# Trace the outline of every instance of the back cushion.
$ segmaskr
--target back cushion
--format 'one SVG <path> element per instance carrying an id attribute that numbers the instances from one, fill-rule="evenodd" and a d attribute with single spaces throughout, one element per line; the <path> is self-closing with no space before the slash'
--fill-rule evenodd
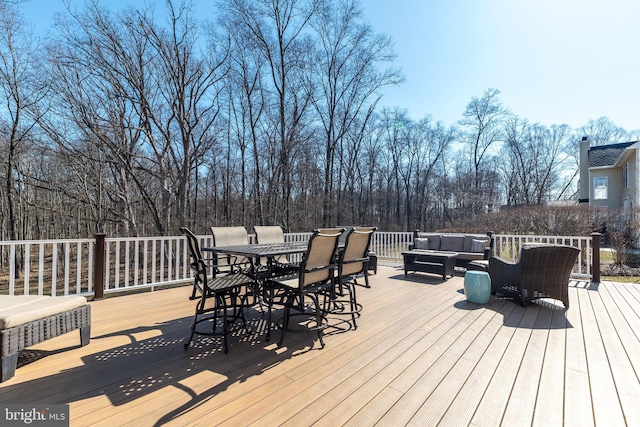
<path id="1" fill-rule="evenodd" d="M 427 238 L 418 238 L 414 239 L 414 248 L 417 249 L 429 249 L 428 247 L 429 239 Z"/>
<path id="2" fill-rule="evenodd" d="M 462 235 L 447 234 L 443 234 L 441 238 L 440 246 L 440 250 L 445 251 L 463 252 L 464 246 L 464 241 L 465 237 Z"/>
<path id="3" fill-rule="evenodd" d="M 440 250 L 441 235 L 436 233 L 418 233 L 417 237 L 420 238 L 427 238 L 428 240 L 428 249 L 433 250 Z"/>
<path id="4" fill-rule="evenodd" d="M 475 238 L 472 242 L 471 248 L 471 252 L 476 253 L 483 253 L 487 242 L 484 240 L 477 240 Z"/>
<path id="5" fill-rule="evenodd" d="M 464 252 L 474 252 L 472 249 L 472 241 L 475 240 L 483 240 L 487 241 L 486 246 L 489 246 L 489 236 L 485 235 L 477 234 L 470 234 L 464 236 Z"/>

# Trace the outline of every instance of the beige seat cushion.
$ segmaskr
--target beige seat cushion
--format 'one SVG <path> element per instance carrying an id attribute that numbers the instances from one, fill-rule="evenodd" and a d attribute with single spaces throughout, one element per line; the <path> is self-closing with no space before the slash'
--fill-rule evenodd
<path id="1" fill-rule="evenodd" d="M 87 304 L 86 298 L 82 296 L 63 296 L 59 297 L 28 295 L 20 295 L 14 296 L 0 295 L 0 330 L 7 329 L 71 310 Z"/>

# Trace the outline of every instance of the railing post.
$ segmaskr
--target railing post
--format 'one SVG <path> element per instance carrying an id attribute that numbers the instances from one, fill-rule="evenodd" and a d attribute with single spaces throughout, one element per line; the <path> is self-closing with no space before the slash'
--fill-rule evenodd
<path id="1" fill-rule="evenodd" d="M 600 247 L 601 233 L 597 232 L 593 232 L 592 235 L 592 278 L 591 282 L 597 286 L 600 282 Z"/>
<path id="2" fill-rule="evenodd" d="M 95 236 L 94 273 L 94 299 L 98 300 L 104 298 L 105 274 L 106 269 L 105 262 L 105 256 L 106 246 L 105 242 L 106 234 L 102 233 L 96 233 Z"/>
<path id="3" fill-rule="evenodd" d="M 494 252 L 494 242 L 493 231 L 487 231 L 486 234 L 490 238 L 489 253 L 487 259 L 493 256 Z"/>

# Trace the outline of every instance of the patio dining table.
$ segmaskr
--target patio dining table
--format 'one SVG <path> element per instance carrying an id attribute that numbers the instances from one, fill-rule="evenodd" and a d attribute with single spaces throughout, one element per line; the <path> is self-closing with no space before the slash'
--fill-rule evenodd
<path id="1" fill-rule="evenodd" d="M 282 255 L 304 252 L 308 246 L 307 242 L 284 242 L 280 243 L 258 243 L 242 245 L 204 247 L 203 250 L 211 252 L 231 254 L 234 255 L 250 257 L 272 257 Z"/>
<path id="2" fill-rule="evenodd" d="M 203 247 L 202 250 L 216 254 L 225 254 L 242 257 L 245 257 L 250 260 L 250 267 L 249 271 L 245 273 L 253 279 L 256 286 L 255 296 L 259 297 L 255 300 L 262 308 L 263 302 L 274 299 L 275 295 L 275 290 L 271 287 L 266 286 L 269 279 L 292 273 L 290 272 L 283 272 L 275 267 L 276 263 L 275 258 L 285 255 L 291 255 L 305 252 L 308 246 L 308 242 L 285 242 L 281 243 L 271 243 L 238 245 L 207 247 Z M 267 327 L 266 340 L 270 341 L 271 327 Z M 271 311 L 269 309 L 267 323 L 271 324 Z M 261 263 L 266 258 L 266 264 Z"/>
<path id="3" fill-rule="evenodd" d="M 279 256 L 297 254 L 305 252 L 308 246 L 307 242 L 285 242 L 281 243 L 269 243 L 223 246 L 203 247 L 202 251 L 245 257 L 249 259 L 251 264 L 251 270 L 248 274 L 256 280 L 258 280 L 273 276 L 272 264 L 274 259 Z M 261 264 L 266 259 L 266 265 Z"/>

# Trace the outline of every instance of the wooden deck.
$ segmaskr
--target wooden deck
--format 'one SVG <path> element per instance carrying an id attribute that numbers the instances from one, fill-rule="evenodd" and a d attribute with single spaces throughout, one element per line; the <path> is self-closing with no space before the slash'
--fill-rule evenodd
<path id="1" fill-rule="evenodd" d="M 444 425 L 451 426 L 541 425 L 545 426 L 640 425 L 640 285 L 604 283 L 595 291 L 585 282 L 570 282 L 571 307 L 567 312 L 536 304 L 524 309 L 510 300 L 492 297 L 489 305 L 468 304 L 462 292 L 462 275 L 443 282 L 437 276 L 422 274 L 404 276 L 400 267 L 385 266 L 371 277 L 372 289 L 358 288 L 364 310 L 355 331 L 328 330 L 323 350 L 310 334 L 287 335 L 283 349 L 264 341 L 265 323 L 259 311 L 252 311 L 251 335 L 242 330 L 230 337 L 230 352 L 223 354 L 219 339 L 200 339 L 188 351 L 183 350 L 195 301 L 188 301 L 188 287 L 120 297 L 92 302 L 92 340 L 89 346 L 78 348 L 79 336 L 74 332 L 41 344 L 23 355 L 15 377 L 0 385 L 0 403 L 69 403 L 72 426 L 233 425 L 352 426 Z"/>

